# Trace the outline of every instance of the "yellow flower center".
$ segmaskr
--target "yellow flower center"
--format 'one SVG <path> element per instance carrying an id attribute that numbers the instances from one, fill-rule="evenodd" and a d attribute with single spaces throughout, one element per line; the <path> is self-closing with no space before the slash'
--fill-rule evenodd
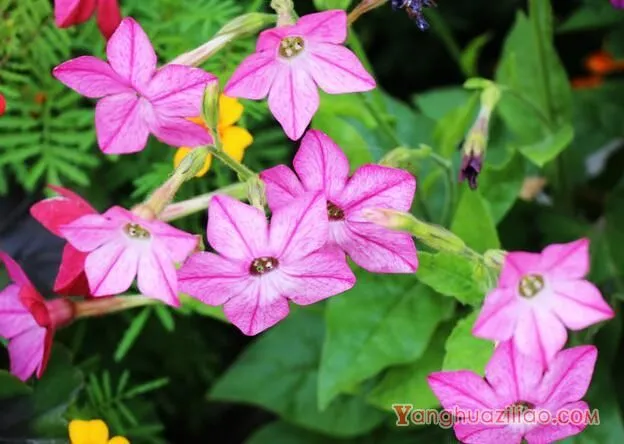
<path id="1" fill-rule="evenodd" d="M 279 48 L 279 55 L 287 59 L 295 57 L 303 51 L 305 46 L 304 41 L 301 37 L 295 36 L 285 37 L 281 42 Z"/>
<path id="2" fill-rule="evenodd" d="M 544 282 L 544 278 L 540 275 L 534 274 L 530 274 L 522 277 L 518 286 L 518 290 L 521 296 L 528 299 L 534 298 L 536 296 L 542 291 L 545 285 Z"/>

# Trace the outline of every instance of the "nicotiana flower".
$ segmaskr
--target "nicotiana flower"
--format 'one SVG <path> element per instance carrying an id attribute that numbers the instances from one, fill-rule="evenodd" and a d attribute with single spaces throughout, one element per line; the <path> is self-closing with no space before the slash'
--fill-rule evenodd
<path id="1" fill-rule="evenodd" d="M 58 196 L 43 200 L 32 206 L 30 210 L 32 216 L 51 232 L 56 235 L 63 238 L 60 227 L 88 214 L 97 214 L 96 210 L 92 208 L 90 204 L 74 192 L 64 188 L 50 185 L 49 187 L 59 194 Z M 68 242 L 64 248 L 61 262 L 54 286 L 54 292 L 61 295 L 72 296 L 92 296 L 84 270 L 85 261 L 87 254 L 76 249 Z"/>
<path id="2" fill-rule="evenodd" d="M 223 151 L 238 162 L 242 161 L 245 150 L 253 143 L 253 136 L 244 128 L 235 125 L 242 116 L 244 109 L 243 105 L 235 98 L 228 97 L 222 94 L 219 99 L 219 113 L 217 131 L 223 147 Z M 177 168 L 184 158 L 193 148 L 187 147 L 180 147 L 177 151 L 174 158 L 174 166 Z M 206 158 L 204 167 L 195 177 L 202 177 L 207 173 L 211 166 L 212 156 L 209 154 Z M 200 125 L 206 129 L 205 123 L 201 116 L 190 119 L 194 122 Z"/>
<path id="3" fill-rule="evenodd" d="M 270 110 L 282 126 L 288 137 L 294 140 L 301 137 L 319 106 L 319 96 L 317 87 L 330 94 L 336 94 L 366 91 L 376 88 L 375 81 L 352 52 L 343 46 L 347 36 L 347 17 L 345 12 L 340 9 L 306 15 L 300 18 L 295 25 L 278 27 L 261 32 L 258 40 L 255 53 L 245 59 L 237 69 L 225 87 L 225 92 L 228 96 L 252 99 L 261 99 L 267 96 Z"/>
<path id="4" fill-rule="evenodd" d="M 175 306 L 179 304 L 175 263 L 183 262 L 198 245 L 197 237 L 174 228 L 161 221 L 155 220 L 145 220 L 122 208 L 114 206 L 102 214 L 87 214 L 60 228 L 60 232 L 71 245 L 86 256 L 84 268 L 93 296 L 115 295 L 126 291 L 137 276 L 139 290 L 145 295 Z"/>
<path id="5" fill-rule="evenodd" d="M 417 183 L 411 174 L 403 170 L 376 165 L 363 165 L 349 178 L 349 161 L 342 151 L 326 134 L 312 129 L 304 137 L 292 163 L 297 175 L 286 166 L 280 165 L 264 171 L 260 175 L 266 186 L 267 201 L 272 210 L 291 204 L 308 191 L 322 191 L 327 201 L 327 213 L 329 220 L 329 240 L 344 250 L 356 264 L 372 272 L 387 273 L 413 273 L 417 267 L 416 247 L 410 234 L 389 230 L 371 222 L 362 215 L 367 209 L 382 208 L 409 212 Z"/>
<path id="6" fill-rule="evenodd" d="M 64 28 L 79 24 L 88 20 L 94 13 L 97 8 L 97 21 L 99 29 L 105 38 L 109 39 L 121 21 L 121 14 L 117 0 L 55 0 L 54 5 L 54 13 L 57 26 Z"/>
<path id="7" fill-rule="evenodd" d="M 263 211 L 226 196 L 216 196 L 210 203 L 207 232 L 208 240 L 217 253 L 199 252 L 190 257 L 178 272 L 180 290 L 210 305 L 216 306 L 224 304 L 225 316 L 246 335 L 255 335 L 272 326 L 289 314 L 289 300 L 300 305 L 308 305 L 345 291 L 354 285 L 355 277 L 348 266 L 343 253 L 337 249 L 325 246 L 328 233 L 328 222 L 325 201 L 320 193 L 311 193 L 300 197 L 290 205 L 273 211 L 270 227 Z"/>
<path id="8" fill-rule="evenodd" d="M 611 4 L 612 3 L 614 7 L 624 9 L 624 0 L 611 0 Z"/>
<path id="9" fill-rule="evenodd" d="M 70 444 L 129 444 L 129 441 L 125 437 L 117 436 L 109 439 L 109 430 L 105 422 L 101 420 L 92 420 L 88 421 L 82 420 L 72 420 L 69 424 L 69 432 Z"/>
<path id="10" fill-rule="evenodd" d="M 200 114 L 201 103 L 204 90 L 208 83 L 218 81 L 213 75 L 200 69 L 179 65 L 167 65 L 156 71 L 157 58 L 149 39 L 137 22 L 130 18 L 125 18 L 107 43 L 108 63 L 91 56 L 82 56 L 63 63 L 53 70 L 53 76 L 82 95 L 91 98 L 100 98 L 97 104 L 95 114 L 96 133 L 100 149 L 107 154 L 126 154 L 143 150 L 151 132 L 163 143 L 174 146 L 197 146 L 211 143 L 212 139 L 203 128 L 187 119 Z"/>
<path id="11" fill-rule="evenodd" d="M 546 365 L 565 344 L 567 337 L 566 327 L 572 330 L 580 330 L 598 322 L 612 318 L 615 314 L 595 286 L 584 278 L 589 268 L 589 242 L 586 238 L 566 244 L 553 244 L 545 248 L 541 253 L 513 252 L 506 254 L 497 287 L 487 295 L 483 308 L 473 328 L 473 334 L 478 337 L 499 341 L 511 339 L 521 352 L 534 356 Z"/>
<path id="12" fill-rule="evenodd" d="M 546 372 L 539 361 L 530 356 L 520 354 L 508 340 L 497 347 L 485 371 L 485 380 L 477 374 L 466 370 L 437 372 L 429 375 L 428 383 L 445 410 L 458 413 L 454 427 L 456 436 L 464 444 L 520 444 L 523 438 L 530 444 L 551 443 L 579 433 L 584 429 L 589 421 L 589 407 L 582 399 L 590 384 L 597 356 L 597 349 L 593 346 L 581 346 L 559 351 Z M 583 413 L 580 423 L 570 421 L 565 423 L 539 423 L 536 419 L 563 418 L 562 411 Z M 492 413 L 493 421 L 472 421 L 487 416 L 476 413 L 488 411 Z M 534 410 L 536 415 L 529 415 L 528 410 Z"/>
<path id="13" fill-rule="evenodd" d="M 54 332 L 58 328 L 70 322 L 73 318 L 74 313 L 72 303 L 65 299 L 45 300 L 33 286 L 19 265 L 5 253 L 0 252 L 0 261 L 6 267 L 11 283 L 0 292 L 0 336 L 9 340 L 8 349 L 10 360 L 10 371 L 21 380 L 25 381 L 36 372 L 37 377 L 41 377 L 46 367 L 50 353 Z"/>

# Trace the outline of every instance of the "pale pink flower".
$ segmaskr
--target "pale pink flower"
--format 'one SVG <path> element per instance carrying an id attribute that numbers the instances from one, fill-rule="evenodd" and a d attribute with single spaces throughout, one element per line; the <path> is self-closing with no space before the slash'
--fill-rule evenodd
<path id="1" fill-rule="evenodd" d="M 60 228 L 61 235 L 77 250 L 87 254 L 84 268 L 93 296 L 115 295 L 126 291 L 137 277 L 139 290 L 143 294 L 174 306 L 179 305 L 175 263 L 182 263 L 198 245 L 197 237 L 174 228 L 163 222 L 156 220 L 145 220 L 120 207 L 112 207 L 103 214 L 88 214 Z"/>
<path id="2" fill-rule="evenodd" d="M 196 146 L 210 144 L 212 140 L 204 128 L 187 119 L 200 114 L 203 93 L 207 84 L 218 81 L 213 75 L 200 69 L 179 65 L 167 65 L 156 71 L 157 58 L 149 39 L 138 23 L 131 18 L 125 18 L 107 43 L 108 63 L 91 56 L 82 56 L 68 61 L 56 67 L 52 74 L 59 80 L 82 95 L 91 98 L 99 98 L 95 112 L 96 133 L 100 149 L 107 154 L 125 154 L 144 150 L 150 132 L 164 143 L 174 146 Z"/>
<path id="3" fill-rule="evenodd" d="M 299 139 L 309 124 L 319 105 L 318 87 L 330 94 L 336 94 L 367 91 L 374 89 L 376 85 L 374 80 L 354 54 L 343 46 L 347 36 L 347 16 L 344 10 L 332 10 L 302 16 L 295 25 L 278 27 L 264 31 L 259 36 L 255 53 L 245 59 L 237 69 L 227 84 L 224 91 L 227 96 L 251 99 L 262 99 L 268 95 L 268 105 L 275 118 L 279 121 L 288 137 L 294 140 Z"/>
<path id="4" fill-rule="evenodd" d="M 54 13 L 57 26 L 64 28 L 79 24 L 88 20 L 94 13 L 97 8 L 97 23 L 100 30 L 104 37 L 109 39 L 121 21 L 121 14 L 117 0 L 54 0 Z"/>
<path id="5" fill-rule="evenodd" d="M 581 399 L 586 393 L 591 380 L 597 356 L 597 349 L 593 346 L 580 346 L 560 351 L 554 358 L 545 373 L 539 359 L 519 353 L 511 342 L 507 341 L 498 346 L 485 370 L 485 379 L 473 372 L 465 370 L 436 372 L 429 375 L 427 382 L 445 410 L 458 413 L 457 417 L 464 415 L 465 421 L 457 420 L 454 425 L 455 435 L 464 444 L 520 444 L 523 438 L 530 444 L 541 444 L 554 442 L 579 433 L 586 427 L 589 419 L 589 406 Z M 537 424 L 538 417 L 544 421 L 549 418 L 563 419 L 564 424 Z M 581 417 L 580 423 L 572 422 L 579 413 Z M 484 412 L 491 412 L 492 416 L 480 415 Z"/>
<path id="6" fill-rule="evenodd" d="M 589 242 L 586 238 L 566 244 L 553 244 L 545 248 L 542 253 L 511 252 L 506 255 L 497 287 L 487 295 L 483 308 L 473 328 L 473 334 L 478 337 L 499 341 L 511 339 L 522 353 L 536 356 L 546 366 L 556 353 L 564 347 L 567 339 L 566 327 L 572 330 L 580 330 L 598 322 L 612 318 L 615 314 L 595 286 L 584 278 L 589 269 Z"/>
<path id="7" fill-rule="evenodd" d="M 258 209 L 225 196 L 214 197 L 210 204 L 207 232 L 208 240 L 217 253 L 199 252 L 190 257 L 178 272 L 180 290 L 210 305 L 216 306 L 224 304 L 225 316 L 246 335 L 255 335 L 272 326 L 289 314 L 289 300 L 300 305 L 308 305 L 345 291 L 354 286 L 355 278 L 347 264 L 343 253 L 336 249 L 325 247 L 328 231 L 328 224 L 325 201 L 320 193 L 312 193 L 301 197 L 290 205 L 273 212 L 270 227 L 264 213 Z"/>
<path id="8" fill-rule="evenodd" d="M 349 177 L 349 161 L 342 151 L 326 134 L 311 129 L 304 137 L 293 162 L 297 175 L 286 166 L 280 165 L 264 171 L 260 176 L 265 183 L 268 203 L 272 210 L 288 205 L 305 193 L 311 191 L 322 191 L 326 197 L 330 229 L 329 241 L 343 249 L 356 264 L 372 272 L 385 273 L 413 273 L 417 267 L 416 247 L 412 238 L 409 234 L 389 230 L 370 222 L 362 216 L 366 209 L 383 208 L 409 212 L 415 192 L 416 182 L 411 174 L 403 170 L 376 165 L 365 165 L 356 170 L 353 176 Z"/>
<path id="9" fill-rule="evenodd" d="M 0 252 L 0 261 L 6 268 L 11 282 L 4 290 L 0 291 L 0 336 L 9 340 L 8 349 L 10 360 L 10 370 L 15 376 L 24 381 L 35 373 L 39 378 L 43 373 L 48 361 L 53 339 L 54 331 L 72 320 L 74 313 L 72 304 L 69 300 L 59 299 L 46 301 L 33 286 L 19 265 L 5 253 Z"/>

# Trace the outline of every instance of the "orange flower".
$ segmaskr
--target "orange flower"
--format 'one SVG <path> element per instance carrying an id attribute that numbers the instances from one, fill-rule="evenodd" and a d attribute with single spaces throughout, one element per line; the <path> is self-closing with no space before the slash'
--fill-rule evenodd
<path id="1" fill-rule="evenodd" d="M 603 76 L 609 74 L 619 71 L 624 70 L 624 61 L 618 61 L 609 53 L 603 50 L 592 53 L 586 60 L 584 65 L 590 73 Z"/>

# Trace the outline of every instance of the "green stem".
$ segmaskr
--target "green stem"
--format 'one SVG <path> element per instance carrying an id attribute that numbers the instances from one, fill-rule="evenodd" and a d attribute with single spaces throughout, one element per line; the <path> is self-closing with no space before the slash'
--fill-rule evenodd
<path id="1" fill-rule="evenodd" d="M 245 182 L 250 179 L 256 176 L 254 172 L 228 155 L 222 148 L 221 141 L 217 138 L 216 142 L 217 146 L 207 146 L 208 152 L 218 159 L 235 172 L 238 174 L 239 180 Z"/>
<path id="2" fill-rule="evenodd" d="M 350 27 L 348 35 L 347 42 L 358 58 L 362 63 L 368 72 L 372 74 L 374 71 L 372 65 L 356 32 Z M 385 102 L 380 88 L 375 88 L 371 93 L 374 99 L 376 108 L 385 112 L 386 108 Z"/>
<path id="3" fill-rule="evenodd" d="M 164 221 L 171 221 L 176 220 L 197 212 L 207 210 L 213 197 L 217 195 L 227 195 L 239 199 L 244 199 L 247 195 L 247 183 L 238 182 L 224 187 L 217 190 L 194 197 L 190 199 L 177 202 L 168 205 L 158 218 Z"/>
<path id="4" fill-rule="evenodd" d="M 138 307 L 159 304 L 159 300 L 141 295 L 123 295 L 114 297 L 94 298 L 75 302 L 75 318 L 80 318 L 98 316 L 114 313 Z"/>
<path id="5" fill-rule="evenodd" d="M 464 68 L 461 59 L 461 48 L 457 42 L 442 16 L 436 10 L 428 10 L 426 14 L 428 20 L 431 26 L 431 29 L 438 35 L 453 59 L 461 69 L 465 76 L 468 76 L 468 73 L 464 72 Z"/>
<path id="6" fill-rule="evenodd" d="M 385 119 L 381 114 L 377 108 L 371 104 L 366 96 L 362 92 L 357 94 L 364 106 L 371 115 L 378 125 L 381 131 L 391 140 L 395 147 L 401 146 L 402 144 L 395 132 Z"/>

